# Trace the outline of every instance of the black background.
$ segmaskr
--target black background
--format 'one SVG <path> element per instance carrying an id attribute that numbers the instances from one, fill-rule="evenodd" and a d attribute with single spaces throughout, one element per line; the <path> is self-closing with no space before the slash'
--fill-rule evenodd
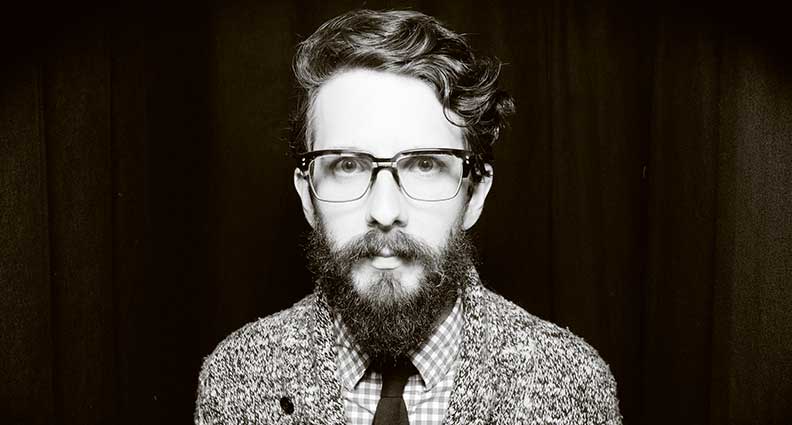
<path id="1" fill-rule="evenodd" d="M 225 335 L 247 322 L 287 307 L 313 289 L 300 248 L 306 226 L 291 182 L 293 167 L 286 149 L 287 120 L 294 98 L 290 61 L 296 45 L 326 19 L 353 8 L 412 8 L 437 16 L 455 30 L 466 34 L 479 51 L 504 60 L 503 84 L 516 98 L 518 112 L 505 139 L 496 146 L 495 184 L 474 235 L 482 262 L 480 272 L 486 284 L 535 314 L 571 329 L 596 347 L 615 373 L 625 423 L 655 424 L 790 423 L 792 393 L 792 82 L 785 10 L 762 3 L 661 5 L 641 2 L 539 0 L 532 2 L 411 1 L 357 1 L 134 3 L 29 3 L 2 12 L 2 65 L 0 91 L 0 421 L 12 424 L 190 423 L 200 362 Z"/>

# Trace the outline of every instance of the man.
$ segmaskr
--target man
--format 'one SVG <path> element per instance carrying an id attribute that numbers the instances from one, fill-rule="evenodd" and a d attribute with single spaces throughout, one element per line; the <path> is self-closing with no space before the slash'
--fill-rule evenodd
<path id="1" fill-rule="evenodd" d="M 316 292 L 288 309 L 243 327 L 225 339 L 205 361 L 200 377 L 195 418 L 197 424 L 298 424 L 515 424 L 621 424 L 614 378 L 594 349 L 568 331 L 534 317 L 481 285 L 474 266 L 473 249 L 466 232 L 477 222 L 493 180 L 492 149 L 514 108 L 511 98 L 497 87 L 499 64 L 475 57 L 464 39 L 425 14 L 403 11 L 354 11 L 328 21 L 298 47 L 294 69 L 303 94 L 295 121 L 294 150 L 298 159 L 293 180 L 306 218 L 312 229 L 306 251 L 316 282 Z"/>

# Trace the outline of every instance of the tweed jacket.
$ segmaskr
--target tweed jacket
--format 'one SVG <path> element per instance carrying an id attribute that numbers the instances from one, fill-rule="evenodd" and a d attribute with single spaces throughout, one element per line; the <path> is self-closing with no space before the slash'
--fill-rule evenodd
<path id="1" fill-rule="evenodd" d="M 608 367 L 593 348 L 569 331 L 535 317 L 481 285 L 475 271 L 471 271 L 468 282 L 463 286 L 464 333 L 455 383 L 444 424 L 620 424 L 616 384 Z M 228 336 L 205 360 L 200 375 L 194 420 L 197 425 L 223 424 L 345 424 L 341 385 L 336 377 L 336 370 L 332 316 L 321 293 L 317 291 L 285 310 L 247 325 Z"/>

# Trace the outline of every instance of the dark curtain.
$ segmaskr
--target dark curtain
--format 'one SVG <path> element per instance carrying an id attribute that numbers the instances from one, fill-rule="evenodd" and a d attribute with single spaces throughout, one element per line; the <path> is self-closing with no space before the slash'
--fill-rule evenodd
<path id="1" fill-rule="evenodd" d="M 494 54 L 504 62 L 503 84 L 515 96 L 519 111 L 505 140 L 496 147 L 495 184 L 475 233 L 484 283 L 535 314 L 572 330 L 597 348 L 616 376 L 626 424 L 788 424 L 792 418 L 792 79 L 782 11 L 752 4 L 733 9 L 721 4 L 679 8 L 637 2 L 507 1 L 309 1 L 276 3 L 250 0 L 229 2 L 78 4 L 5 13 L 0 110 L 0 423 L 11 424 L 190 423 L 200 362 L 225 335 L 245 323 L 287 307 L 313 289 L 300 248 L 306 228 L 291 181 L 293 168 L 286 151 L 287 120 L 294 98 L 290 61 L 295 44 L 328 18 L 351 8 L 414 8 L 436 16 L 468 37 L 482 53 Z"/>

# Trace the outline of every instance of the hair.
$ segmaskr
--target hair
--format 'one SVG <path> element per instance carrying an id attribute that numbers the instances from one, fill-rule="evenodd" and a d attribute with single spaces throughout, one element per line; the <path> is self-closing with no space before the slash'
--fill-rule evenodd
<path id="1" fill-rule="evenodd" d="M 292 154 L 306 153 L 313 142 L 313 133 L 311 120 L 313 103 L 323 83 L 339 73 L 353 69 L 366 69 L 388 72 L 420 79 L 430 84 L 435 90 L 449 122 L 462 128 L 464 138 L 470 150 L 491 162 L 493 145 L 500 137 L 507 124 L 507 117 L 515 112 L 513 98 L 497 87 L 501 63 L 494 59 L 477 57 L 463 36 L 448 29 L 434 18 L 415 11 L 386 11 L 356 10 L 337 16 L 324 23 L 309 37 L 298 45 L 293 67 L 299 90 L 297 108 L 292 117 L 290 147 Z M 463 122 L 457 122 L 449 116 L 449 110 Z"/>

